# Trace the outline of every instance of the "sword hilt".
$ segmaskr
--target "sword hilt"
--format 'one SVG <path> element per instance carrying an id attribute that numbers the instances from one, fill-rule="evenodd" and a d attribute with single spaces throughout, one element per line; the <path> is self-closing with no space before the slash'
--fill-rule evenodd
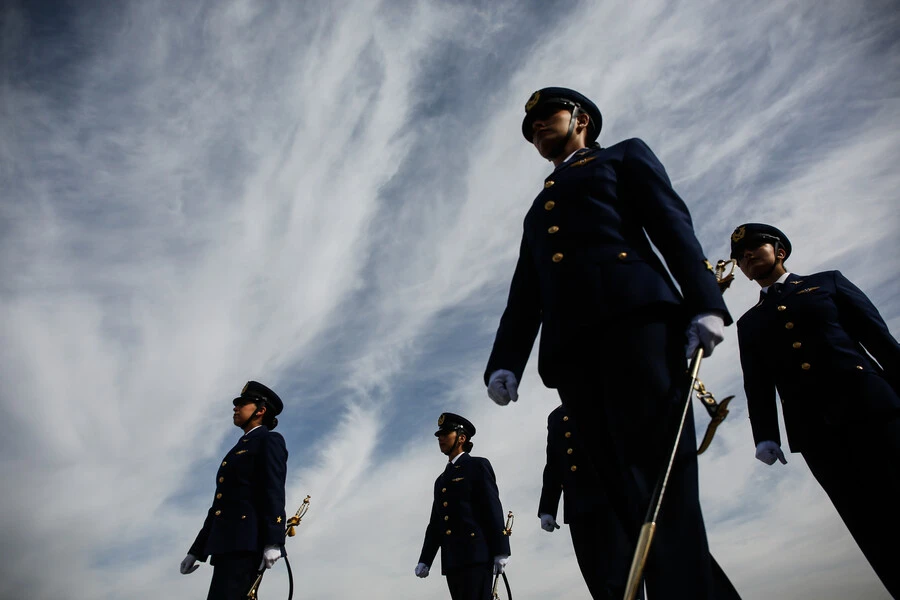
<path id="1" fill-rule="evenodd" d="M 514 522 L 514 515 L 512 511 L 509 511 L 505 525 L 502 532 L 504 536 L 511 536 Z M 492 600 L 499 600 L 498 585 L 500 579 L 501 573 L 499 572 L 495 574 L 492 589 Z"/>

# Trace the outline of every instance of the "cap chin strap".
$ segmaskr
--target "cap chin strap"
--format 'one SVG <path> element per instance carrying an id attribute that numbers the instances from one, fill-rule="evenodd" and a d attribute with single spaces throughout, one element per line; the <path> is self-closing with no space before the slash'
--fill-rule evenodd
<path id="1" fill-rule="evenodd" d="M 461 426 L 457 426 L 454 430 L 457 434 L 457 438 L 455 439 L 454 446 L 451 448 L 450 453 L 451 455 L 458 448 L 460 447 L 460 437 L 459 439 L 460 433 L 466 434 L 464 430 Z M 468 439 L 468 434 L 466 438 Z"/>
<path id="2" fill-rule="evenodd" d="M 557 158 L 563 153 L 573 134 L 575 128 L 577 117 L 582 112 L 579 106 L 574 106 L 571 113 L 567 135 L 556 147 L 553 152 L 550 160 Z"/>
<path id="3" fill-rule="evenodd" d="M 775 259 L 773 264 L 767 272 L 763 275 L 754 279 L 755 281 L 764 280 L 770 277 L 773 272 L 779 263 L 777 256 L 778 249 L 782 248 L 780 240 L 776 240 L 773 244 L 773 251 L 775 255 Z"/>
<path id="4" fill-rule="evenodd" d="M 266 405 L 264 400 L 262 401 L 253 402 L 257 409 L 239 426 L 243 431 L 247 426 L 256 416 L 257 411 L 260 409 L 260 404 Z"/>

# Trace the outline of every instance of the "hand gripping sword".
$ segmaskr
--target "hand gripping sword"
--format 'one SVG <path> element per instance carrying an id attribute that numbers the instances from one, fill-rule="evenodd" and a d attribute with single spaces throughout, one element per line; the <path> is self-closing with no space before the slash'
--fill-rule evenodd
<path id="1" fill-rule="evenodd" d="M 634 600 L 640 585 L 656 527 L 656 523 L 668 481 L 676 456 L 686 416 L 691 407 L 691 397 L 697 386 L 699 369 L 704 355 L 702 345 L 695 350 L 690 362 L 689 372 L 691 380 L 671 449 L 664 469 L 655 487 L 644 523 L 641 528 L 626 587 L 624 600 Z M 734 278 L 735 261 L 732 259 L 727 261 L 719 260 L 715 268 L 716 279 L 722 294 L 729 287 Z M 726 276 L 725 269 L 731 263 L 731 269 Z"/>
<path id="2" fill-rule="evenodd" d="M 285 542 L 287 537 L 292 537 L 296 535 L 296 529 L 300 524 L 303 517 L 309 509 L 310 496 L 307 495 L 298 509 L 294 516 L 288 519 L 285 525 Z M 246 595 L 247 600 L 257 600 L 258 589 L 266 569 L 263 568 L 258 571 L 257 577 Z M 293 590 L 293 582 L 292 571 L 286 554 L 284 558 L 288 573 L 289 587 L 289 593 L 288 600 L 292 600 Z"/>
<path id="3" fill-rule="evenodd" d="M 498 585 L 500 577 L 502 576 L 507 592 L 509 600 L 512 600 L 512 596 L 510 586 L 505 572 L 495 574 L 492 590 L 492 600 L 499 600 L 500 598 L 498 591 Z M 513 511 L 509 511 L 503 533 L 506 536 L 511 536 L 514 519 Z"/>

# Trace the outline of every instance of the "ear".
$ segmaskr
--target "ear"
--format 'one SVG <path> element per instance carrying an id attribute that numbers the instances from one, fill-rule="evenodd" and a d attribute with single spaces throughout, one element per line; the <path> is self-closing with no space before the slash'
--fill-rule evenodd
<path id="1" fill-rule="evenodd" d="M 590 117 L 587 113 L 583 112 L 579 112 L 578 116 L 576 118 L 576 126 L 582 129 L 586 129 L 588 126 L 590 121 Z"/>
<path id="2" fill-rule="evenodd" d="M 785 259 L 786 255 L 786 250 L 783 248 L 779 247 L 778 251 L 776 253 L 776 258 L 782 261 Z"/>
<path id="3" fill-rule="evenodd" d="M 256 416 L 264 415 L 267 411 L 267 407 L 264 405 L 261 407 L 257 407 L 257 409 L 255 413 Z"/>

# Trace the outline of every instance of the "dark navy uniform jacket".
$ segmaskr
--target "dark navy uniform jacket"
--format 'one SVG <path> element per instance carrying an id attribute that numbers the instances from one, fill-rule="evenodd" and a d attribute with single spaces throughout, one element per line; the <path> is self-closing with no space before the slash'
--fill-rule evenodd
<path id="1" fill-rule="evenodd" d="M 526 215 L 518 262 L 512 280 L 507 306 L 501 319 L 485 375 L 485 383 L 495 369 L 509 369 L 520 380 L 538 330 L 542 326 L 538 370 L 547 387 L 558 387 L 561 366 L 567 363 L 567 353 L 575 352 L 591 327 L 651 309 L 682 306 L 685 318 L 706 312 L 719 312 L 728 324 L 732 323 L 712 270 L 696 238 L 688 209 L 674 190 L 661 163 L 643 141 L 632 138 L 605 149 L 585 148 L 546 178 L 544 186 Z M 677 289 L 662 262 L 651 248 L 651 239 L 664 258 L 681 291 Z"/>
<path id="2" fill-rule="evenodd" d="M 202 528 L 188 552 L 203 562 L 210 555 L 244 551 L 262 551 L 265 546 L 275 545 L 283 547 L 285 532 L 285 491 L 287 452 L 284 439 L 279 433 L 270 431 L 263 425 L 242 436 L 224 458 L 216 475 L 216 487 L 214 499 Z"/>
<path id="3" fill-rule="evenodd" d="M 442 574 L 461 567 L 491 563 L 496 555 L 510 555 L 509 538 L 504 534 L 505 521 L 495 477 L 491 464 L 487 459 L 462 453 L 435 481 L 433 506 L 419 561 L 430 567 L 440 547 L 441 553 Z"/>
<path id="4" fill-rule="evenodd" d="M 570 523 L 576 520 L 579 515 L 592 512 L 600 506 L 603 495 L 597 490 L 600 483 L 599 476 L 594 470 L 587 456 L 577 444 L 574 424 L 570 419 L 562 405 L 548 415 L 547 460 L 543 473 L 543 485 L 539 504 L 538 515 L 549 514 L 556 519 L 561 494 L 564 498 L 564 523 Z"/>
<path id="5" fill-rule="evenodd" d="M 749 413 L 755 443 L 768 440 L 781 444 L 775 399 L 776 388 L 781 399 L 785 424 L 792 452 L 802 451 L 811 430 L 824 424 L 836 426 L 856 420 L 877 419 L 900 411 L 895 394 L 869 393 L 872 375 L 885 378 L 894 389 L 900 391 L 900 347 L 871 301 L 838 271 L 827 271 L 806 276 L 789 275 L 780 294 L 765 297 L 738 320 L 739 346 Z M 880 365 L 870 359 L 870 353 Z"/>

